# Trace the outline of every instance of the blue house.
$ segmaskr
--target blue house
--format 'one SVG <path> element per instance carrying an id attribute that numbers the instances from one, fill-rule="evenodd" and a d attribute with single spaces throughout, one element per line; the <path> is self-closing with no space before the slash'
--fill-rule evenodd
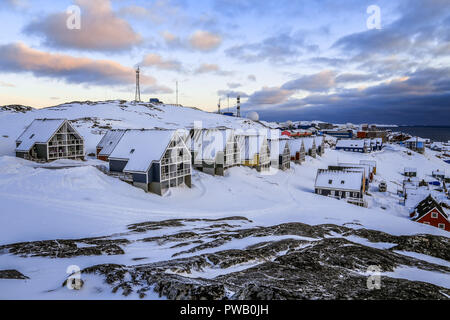
<path id="1" fill-rule="evenodd" d="M 162 195 L 171 188 L 183 185 L 191 187 L 191 154 L 185 143 L 186 133 L 181 131 L 169 130 L 127 130 L 112 152 L 109 157 L 109 168 L 111 172 L 126 174 L 134 185 L 141 188 L 146 191 Z"/>
<path id="2" fill-rule="evenodd" d="M 368 146 L 366 142 L 363 140 L 338 140 L 336 145 L 335 150 L 340 150 L 352 152 L 366 153 L 371 151 L 370 145 Z"/>
<path id="3" fill-rule="evenodd" d="M 338 138 L 349 139 L 353 138 L 353 131 L 351 130 L 322 130 L 321 133 L 324 134 Z"/>

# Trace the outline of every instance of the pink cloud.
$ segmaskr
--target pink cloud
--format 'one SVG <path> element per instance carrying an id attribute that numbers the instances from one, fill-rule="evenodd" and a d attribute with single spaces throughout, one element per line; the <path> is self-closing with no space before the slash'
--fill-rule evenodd
<path id="1" fill-rule="evenodd" d="M 124 50 L 141 43 L 142 40 L 140 35 L 136 33 L 126 20 L 118 17 L 111 7 L 110 0 L 98 0 L 94 1 L 86 0 L 75 0 L 75 4 L 81 8 L 81 26 L 80 30 L 67 28 L 67 22 L 69 15 L 65 12 L 52 14 L 43 19 L 37 20 L 30 24 L 24 29 L 26 33 L 38 35 L 43 37 L 46 45 L 54 47 L 104 51 Z"/>
<path id="2" fill-rule="evenodd" d="M 9 72 L 29 72 L 38 77 L 47 77 L 61 79 L 69 83 L 73 83 L 99 85 L 129 85 L 135 83 L 135 71 L 133 68 L 124 66 L 117 62 L 110 60 L 101 60 L 71 56 L 62 54 L 57 54 L 40 51 L 29 47 L 22 43 L 17 43 L 0 46 L 0 71 Z M 141 83 L 145 86 L 150 86 L 156 90 L 158 89 L 162 92 L 172 92 L 169 88 L 158 85 L 156 80 L 152 77 L 141 74 Z"/>

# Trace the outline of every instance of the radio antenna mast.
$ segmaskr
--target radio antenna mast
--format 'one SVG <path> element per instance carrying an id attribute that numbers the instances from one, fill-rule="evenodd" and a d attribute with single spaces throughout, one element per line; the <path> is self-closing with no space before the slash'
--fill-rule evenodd
<path id="1" fill-rule="evenodd" d="M 135 98 L 135 102 L 139 102 L 141 101 L 140 92 L 140 70 L 139 65 L 136 71 L 136 85 Z"/>

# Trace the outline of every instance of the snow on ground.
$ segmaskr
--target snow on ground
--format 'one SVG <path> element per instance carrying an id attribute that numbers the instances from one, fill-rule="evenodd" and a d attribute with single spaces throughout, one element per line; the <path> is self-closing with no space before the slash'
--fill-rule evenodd
<path id="1" fill-rule="evenodd" d="M 192 189 L 186 188 L 173 189 L 164 197 L 146 193 L 117 179 L 105 175 L 93 167 L 87 166 L 53 170 L 35 167 L 33 162 L 6 156 L 0 157 L 0 199 L 2 206 L 0 244 L 22 241 L 97 236 L 123 231 L 128 223 L 175 218 L 245 216 L 259 225 L 271 225 L 287 222 L 301 222 L 309 224 L 350 224 L 356 227 L 361 226 L 394 234 L 430 233 L 448 236 L 448 232 L 413 222 L 408 219 L 409 211 L 401 203 L 396 195 L 397 185 L 402 180 L 400 164 L 418 164 L 424 174 L 440 165 L 432 160 L 425 160 L 419 154 L 409 159 L 397 146 L 389 146 L 383 151 L 366 155 L 346 153 L 329 149 L 322 158 L 309 158 L 303 165 L 293 165 L 291 170 L 270 175 L 264 175 L 245 167 L 230 168 L 225 177 L 215 177 L 194 171 Z M 316 170 L 341 161 L 357 161 L 364 158 L 377 160 L 378 166 L 376 180 L 383 179 L 388 181 L 388 191 L 385 195 L 375 190 L 376 181 L 372 184 L 371 197 L 367 197 L 370 208 L 361 208 L 342 201 L 324 197 L 313 193 Z M 442 162 L 441 169 L 448 165 Z M 67 166 L 68 160 L 61 163 Z"/>

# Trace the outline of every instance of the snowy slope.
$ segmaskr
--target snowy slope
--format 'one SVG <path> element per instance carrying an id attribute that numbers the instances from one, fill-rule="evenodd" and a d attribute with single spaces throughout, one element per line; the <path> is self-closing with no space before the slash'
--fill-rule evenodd
<path id="1" fill-rule="evenodd" d="M 93 152 L 102 135 L 110 128 L 118 129 L 165 128 L 171 129 L 193 127 L 195 122 L 200 122 L 203 127 L 210 127 L 225 126 L 231 128 L 253 128 L 262 127 L 261 124 L 245 119 L 214 114 L 192 108 L 169 105 L 160 105 L 154 106 L 148 103 L 135 104 L 130 102 L 120 101 L 106 101 L 102 102 L 75 102 L 42 109 L 34 109 L 24 112 L 0 109 L 0 155 L 14 155 L 15 140 L 32 121 L 37 118 L 66 118 L 70 120 L 76 120 L 75 125 L 77 130 L 86 140 L 86 149 L 88 153 Z"/>

